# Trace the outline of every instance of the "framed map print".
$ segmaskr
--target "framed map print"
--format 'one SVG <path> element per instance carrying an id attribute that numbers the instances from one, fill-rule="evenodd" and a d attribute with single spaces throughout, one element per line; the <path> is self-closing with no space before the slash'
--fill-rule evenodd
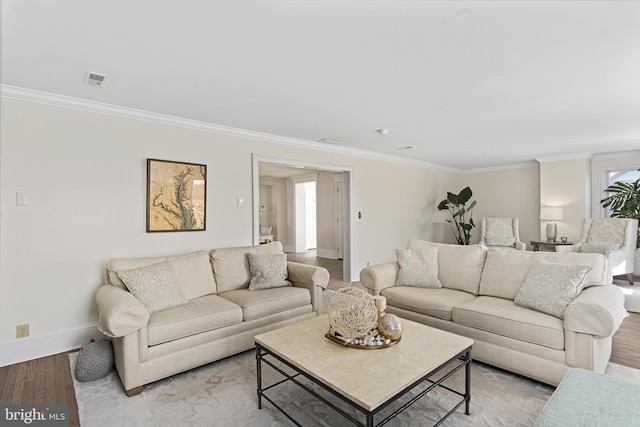
<path id="1" fill-rule="evenodd" d="M 147 159 L 147 191 L 146 232 L 202 231 L 206 229 L 206 165 L 153 159 Z"/>

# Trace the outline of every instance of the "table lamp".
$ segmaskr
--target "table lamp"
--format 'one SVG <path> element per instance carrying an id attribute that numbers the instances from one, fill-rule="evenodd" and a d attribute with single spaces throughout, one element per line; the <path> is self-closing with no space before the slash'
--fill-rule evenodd
<path id="1" fill-rule="evenodd" d="M 540 211 L 540 220 L 545 220 L 549 221 L 546 228 L 547 240 L 549 242 L 555 242 L 557 237 L 557 227 L 554 221 L 558 221 L 563 219 L 563 207 L 542 207 Z"/>

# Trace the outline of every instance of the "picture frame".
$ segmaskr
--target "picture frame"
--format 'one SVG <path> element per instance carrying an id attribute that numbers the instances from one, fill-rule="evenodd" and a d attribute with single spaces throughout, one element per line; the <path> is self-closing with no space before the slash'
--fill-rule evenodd
<path id="1" fill-rule="evenodd" d="M 157 232 L 202 231 L 206 230 L 206 200 L 207 166 L 200 164 L 147 158 L 147 165 L 146 232 Z"/>

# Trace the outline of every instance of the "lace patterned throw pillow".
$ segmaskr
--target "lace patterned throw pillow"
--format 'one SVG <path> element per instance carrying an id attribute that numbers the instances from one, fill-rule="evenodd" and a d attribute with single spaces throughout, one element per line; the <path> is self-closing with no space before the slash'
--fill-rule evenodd
<path id="1" fill-rule="evenodd" d="M 413 250 L 411 249 L 397 249 L 396 253 L 399 266 L 399 271 L 395 286 L 409 286 L 427 288 L 441 288 L 442 284 L 438 278 L 438 247 L 430 247 Z"/>
<path id="2" fill-rule="evenodd" d="M 552 263 L 538 261 L 532 265 L 525 279 L 514 300 L 516 305 L 536 310 L 563 319 L 566 308 L 580 293 L 585 286 L 584 279 L 586 275 L 593 267 L 586 266 Z"/>
<path id="3" fill-rule="evenodd" d="M 145 307 L 151 314 L 188 303 L 188 301 L 181 294 L 178 285 L 178 281 L 173 266 L 168 260 L 160 263 L 129 270 L 121 270 L 117 272 L 118 277 L 123 281 L 129 290 Z"/>
<path id="4" fill-rule="evenodd" d="M 251 277 L 249 285 L 249 291 L 253 291 L 287 286 L 291 286 L 291 282 L 287 280 L 288 273 L 286 261 L 286 254 L 282 253 L 276 254 L 261 254 L 249 253 L 248 256 Z"/>

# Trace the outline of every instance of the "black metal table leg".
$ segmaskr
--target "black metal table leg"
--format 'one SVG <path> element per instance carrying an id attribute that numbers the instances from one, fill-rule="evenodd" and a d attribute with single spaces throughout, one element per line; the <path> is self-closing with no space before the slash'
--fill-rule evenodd
<path id="1" fill-rule="evenodd" d="M 470 415 L 470 403 L 471 395 L 470 391 L 471 389 L 471 356 L 469 350 L 464 357 L 466 361 L 465 376 L 465 398 L 466 402 L 465 407 L 465 411 L 466 415 Z"/>
<path id="2" fill-rule="evenodd" d="M 259 346 L 256 346 L 256 361 L 257 383 L 257 393 L 258 405 L 258 409 L 262 409 L 262 389 L 261 372 L 262 356 L 261 351 Z"/>

